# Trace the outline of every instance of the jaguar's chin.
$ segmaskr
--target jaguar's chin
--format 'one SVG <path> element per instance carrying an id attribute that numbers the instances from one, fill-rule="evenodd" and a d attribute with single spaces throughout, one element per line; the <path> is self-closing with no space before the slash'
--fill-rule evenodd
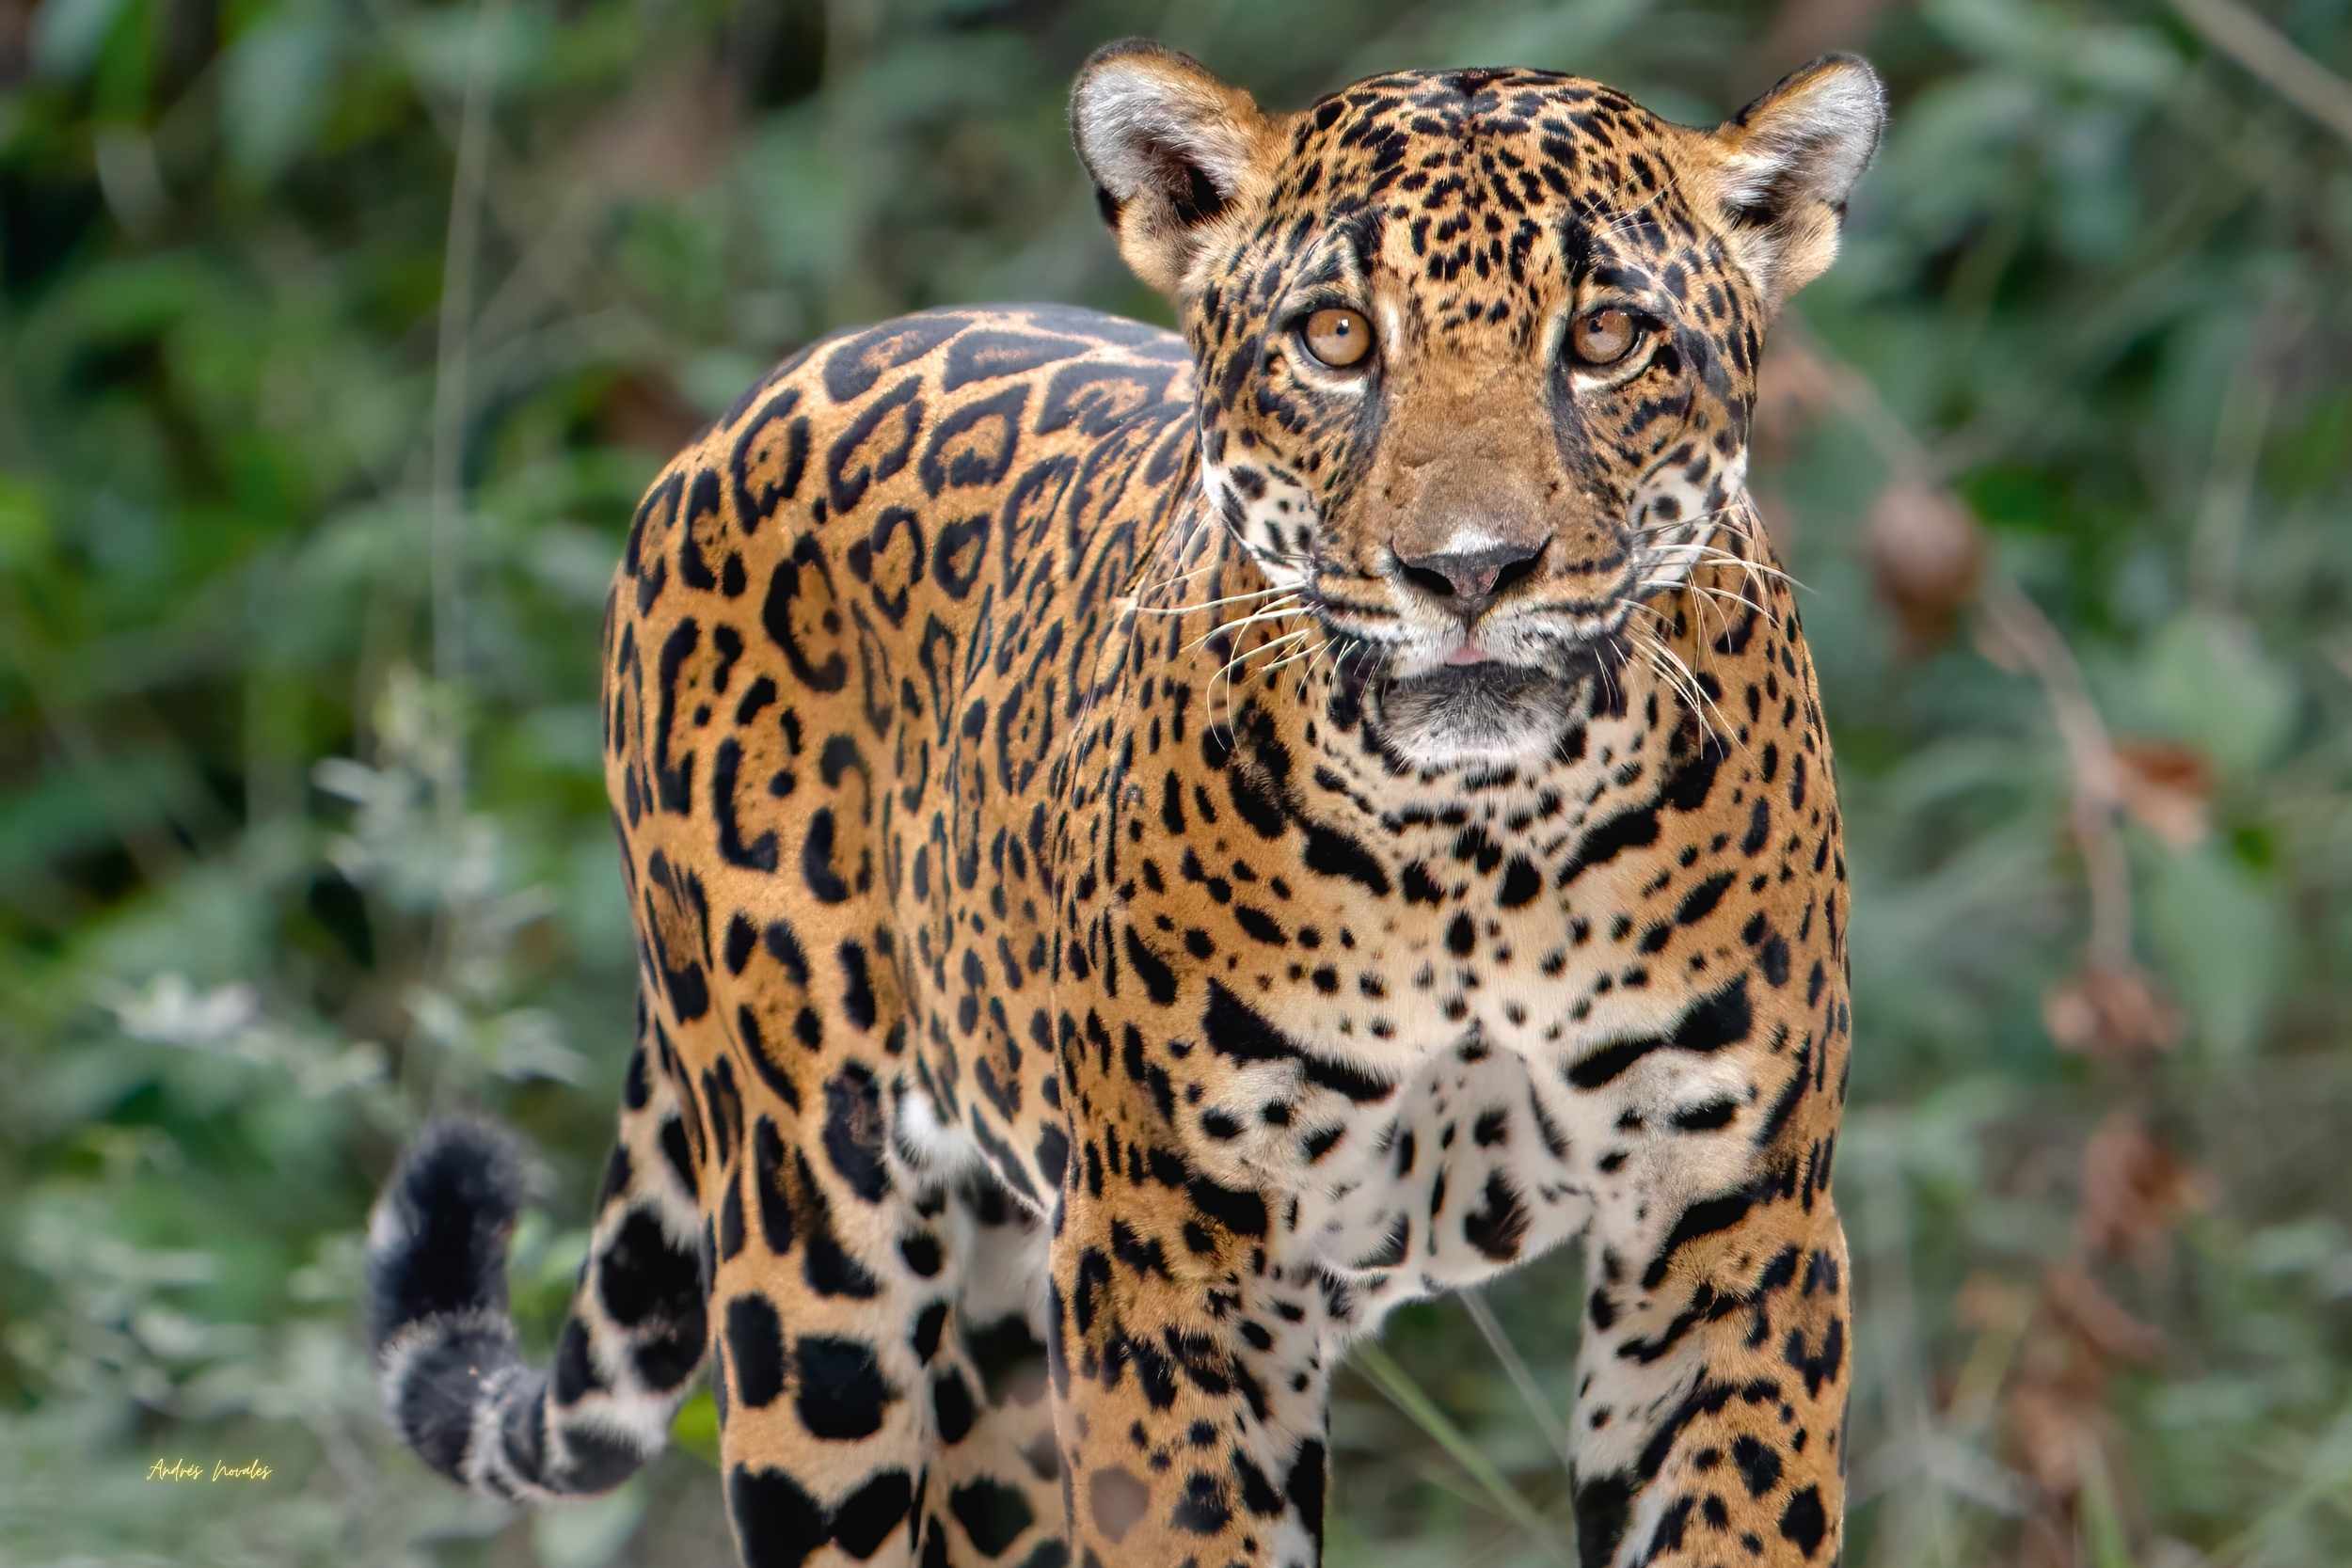
<path id="1" fill-rule="evenodd" d="M 1385 673 L 1368 684 L 1373 716 L 1381 738 L 1397 758 L 1417 767 L 1538 763 L 1549 757 L 1572 723 L 1579 706 L 1581 683 L 1548 669 L 1487 660 L 1474 663 L 1443 664 L 1410 674 Z"/>

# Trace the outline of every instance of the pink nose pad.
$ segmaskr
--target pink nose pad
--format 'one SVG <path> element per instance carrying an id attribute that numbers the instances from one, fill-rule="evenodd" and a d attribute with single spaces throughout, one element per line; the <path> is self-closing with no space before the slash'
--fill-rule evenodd
<path id="1" fill-rule="evenodd" d="M 1477 550 L 1397 559 L 1402 578 L 1423 594 L 1437 600 L 1467 621 L 1472 620 L 1510 587 L 1533 574 L 1547 544 L 1532 545 L 1502 544 Z"/>

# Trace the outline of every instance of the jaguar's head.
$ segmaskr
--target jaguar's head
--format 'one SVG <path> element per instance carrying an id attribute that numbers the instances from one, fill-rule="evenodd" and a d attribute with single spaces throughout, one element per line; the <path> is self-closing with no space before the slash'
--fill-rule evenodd
<path id="1" fill-rule="evenodd" d="M 1536 758 L 1559 740 L 1584 673 L 1646 595 L 1672 591 L 1742 489 L 1758 351 L 1771 316 L 1834 259 L 1848 194 L 1874 150 L 1884 118 L 1881 83 L 1861 60 L 1832 56 L 1797 71 L 1727 123 L 1708 131 L 1668 123 L 1599 83 L 1528 70 L 1401 72 L 1366 79 L 1295 114 L 1272 114 L 1183 54 L 1132 40 L 1101 50 L 1080 72 L 1072 104 L 1075 141 L 1124 256 L 1138 276 L 1174 299 L 1197 359 L 1199 428 L 1206 498 L 1276 585 L 1296 590 L 1330 630 L 1361 643 L 1380 733 L 1402 760 L 1422 766 Z"/>

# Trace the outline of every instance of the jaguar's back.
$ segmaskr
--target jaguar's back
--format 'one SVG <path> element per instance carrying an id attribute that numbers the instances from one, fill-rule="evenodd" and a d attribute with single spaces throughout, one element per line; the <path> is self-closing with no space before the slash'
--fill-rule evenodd
<path id="1" fill-rule="evenodd" d="M 722 1416 L 726 1497 L 747 1562 L 1308 1562 L 1319 1550 L 1329 1368 L 1395 1302 L 1472 1284 L 1570 1237 L 1593 1237 L 1578 1479 L 1585 1561 L 1826 1560 L 1838 1541 L 1846 1293 L 1828 1176 L 1846 1055 L 1843 865 L 1809 661 L 1740 485 L 1762 324 L 1832 252 L 1844 196 L 1877 134 L 1876 81 L 1845 61 L 1810 68 L 1715 134 L 1666 126 L 1607 87 L 1532 71 L 1375 77 L 1294 117 L 1270 117 L 1181 56 L 1124 45 L 1090 64 L 1073 110 L 1081 149 L 1131 262 L 1179 300 L 1186 337 L 1059 307 L 932 311 L 823 341 L 778 369 L 660 474 L 630 526 L 605 634 L 607 769 L 642 957 L 638 1036 L 587 1267 L 549 1374 L 518 1360 L 499 1274 L 517 1182 L 504 1140 L 470 1122 L 428 1132 L 378 1214 L 374 1328 L 395 1416 L 429 1461 L 509 1497 L 600 1490 L 655 1449 L 707 1352 Z"/>

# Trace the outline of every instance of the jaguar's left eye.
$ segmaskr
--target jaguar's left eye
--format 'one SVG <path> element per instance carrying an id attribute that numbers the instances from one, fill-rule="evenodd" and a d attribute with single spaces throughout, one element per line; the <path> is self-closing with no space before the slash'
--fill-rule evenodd
<path id="1" fill-rule="evenodd" d="M 1570 346 L 1578 359 L 1588 366 L 1600 367 L 1618 362 L 1629 354 L 1642 337 L 1642 325 L 1629 310 L 1613 308 L 1603 308 L 1585 312 L 1575 319 L 1570 327 Z"/>
<path id="2" fill-rule="evenodd" d="M 1370 321 L 1359 311 L 1343 308 L 1328 308 L 1313 311 L 1301 327 L 1301 338 L 1313 358 L 1331 369 L 1348 369 L 1359 365 L 1371 351 L 1373 338 Z"/>

